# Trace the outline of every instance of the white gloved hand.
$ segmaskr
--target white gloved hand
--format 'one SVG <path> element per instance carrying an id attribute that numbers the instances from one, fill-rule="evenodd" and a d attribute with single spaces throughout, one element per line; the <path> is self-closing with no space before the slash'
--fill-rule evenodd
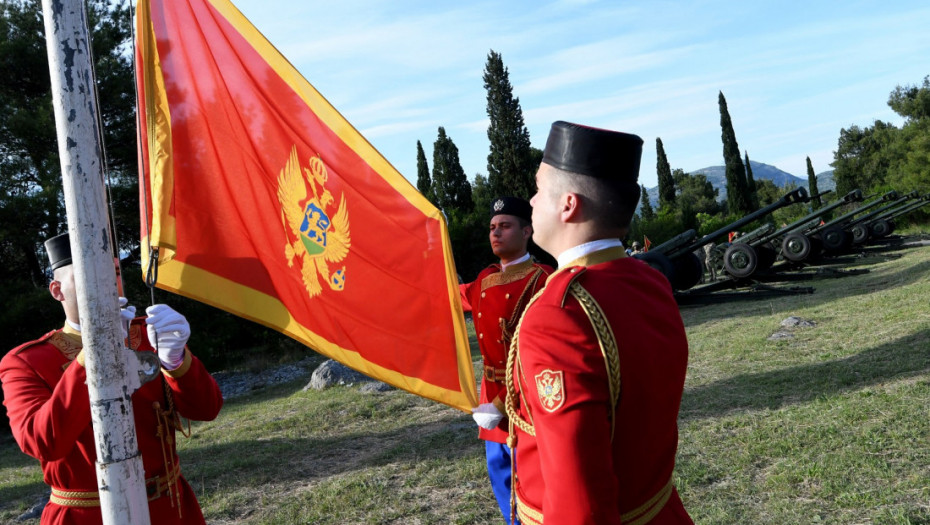
<path id="1" fill-rule="evenodd" d="M 128 299 L 124 297 L 119 297 L 120 315 L 120 322 L 119 322 L 123 340 L 128 339 L 128 330 L 130 323 L 135 317 L 136 306 L 128 306 Z"/>
<path id="2" fill-rule="evenodd" d="M 185 317 L 177 312 L 167 305 L 163 304 L 157 304 L 147 308 L 146 312 L 148 316 L 146 320 L 149 340 L 157 349 L 159 358 L 164 368 L 171 371 L 177 368 L 183 363 L 185 345 L 190 336 L 190 326 Z"/>
<path id="3" fill-rule="evenodd" d="M 504 416 L 503 415 L 494 404 L 486 403 L 473 408 L 472 416 L 479 427 L 489 430 L 496 428 Z"/>

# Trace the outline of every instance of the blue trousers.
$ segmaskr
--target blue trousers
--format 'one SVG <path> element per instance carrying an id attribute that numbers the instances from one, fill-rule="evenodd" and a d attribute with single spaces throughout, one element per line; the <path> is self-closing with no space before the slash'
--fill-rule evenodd
<path id="1" fill-rule="evenodd" d="M 511 507 L 511 450 L 507 445 L 486 440 L 486 456 L 488 473 L 492 489 L 506 523 L 510 525 Z M 518 521 L 513 525 L 520 525 Z"/>

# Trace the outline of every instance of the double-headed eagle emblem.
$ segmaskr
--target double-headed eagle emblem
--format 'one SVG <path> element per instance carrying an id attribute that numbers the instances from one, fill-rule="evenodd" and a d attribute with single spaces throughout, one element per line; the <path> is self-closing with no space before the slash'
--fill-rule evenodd
<path id="1" fill-rule="evenodd" d="M 321 293 L 323 287 L 321 279 L 334 291 L 344 290 L 346 276 L 345 265 L 330 273 L 329 263 L 339 264 L 346 257 L 351 244 L 348 215 L 344 194 L 340 196 L 339 205 L 331 216 L 334 197 L 325 187 L 328 177 L 326 168 L 321 158 L 312 157 L 307 168 L 301 168 L 295 145 L 286 165 L 279 175 L 277 195 L 282 209 L 282 221 L 286 234 L 285 255 L 289 267 L 293 267 L 296 258 L 302 260 L 301 273 L 303 282 L 311 298 Z"/>

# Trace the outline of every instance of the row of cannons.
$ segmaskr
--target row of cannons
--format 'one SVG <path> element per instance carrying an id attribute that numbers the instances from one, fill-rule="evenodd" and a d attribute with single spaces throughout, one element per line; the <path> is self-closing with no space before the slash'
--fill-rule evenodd
<path id="1" fill-rule="evenodd" d="M 920 196 L 916 191 L 902 195 L 894 190 L 881 195 L 865 196 L 857 189 L 791 223 L 778 228 L 771 224 L 766 224 L 732 240 L 727 239 L 728 234 L 759 220 L 779 209 L 794 205 L 808 203 L 814 198 L 826 195 L 832 190 L 811 197 L 805 188 L 801 187 L 788 192 L 777 201 L 717 230 L 699 238 L 695 230 L 686 231 L 644 253 L 635 255 L 666 275 L 676 293 L 690 290 L 704 281 L 705 269 L 708 265 L 712 272 L 731 284 L 747 282 L 765 275 L 770 277 L 775 263 L 782 260 L 784 269 L 797 269 L 821 263 L 826 258 L 850 253 L 871 242 L 887 239 L 896 229 L 896 220 L 930 203 L 930 194 Z M 849 211 L 832 219 L 832 212 L 845 206 Z"/>

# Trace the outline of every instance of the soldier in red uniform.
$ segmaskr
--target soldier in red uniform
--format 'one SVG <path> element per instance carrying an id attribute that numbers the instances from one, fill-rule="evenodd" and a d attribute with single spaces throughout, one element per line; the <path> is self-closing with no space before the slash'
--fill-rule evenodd
<path id="1" fill-rule="evenodd" d="M 0 380 L 14 438 L 24 452 L 40 460 L 45 482 L 52 487 L 51 497 L 42 514 L 41 524 L 96 524 L 102 522 L 95 467 L 96 455 L 75 288 L 68 234 L 48 239 L 45 244 L 55 276 L 49 287 L 52 297 L 62 302 L 66 318 L 64 327 L 14 349 L 0 361 Z M 181 472 L 175 445 L 175 431 L 184 432 L 179 419 L 212 420 L 219 414 L 223 401 L 218 385 L 199 360 L 185 348 L 191 330 L 185 318 L 166 305 L 160 304 L 146 309 L 148 316 L 131 321 L 126 331 L 131 349 L 153 352 L 156 341 L 162 368 L 161 376 L 147 383 L 132 395 L 138 445 L 143 462 L 152 524 L 205 523 L 196 497 Z M 121 299 L 121 317 L 124 322 L 132 320 L 135 311 Z"/>
<path id="2" fill-rule="evenodd" d="M 500 264 L 491 265 L 480 273 L 474 282 L 461 285 L 461 293 L 465 310 L 472 313 L 484 366 L 481 383 L 480 405 L 473 409 L 473 416 L 479 427 L 479 438 L 485 441 L 488 472 L 494 494 L 505 518 L 510 524 L 511 474 L 510 450 L 506 444 L 508 435 L 507 424 L 503 419 L 505 394 L 504 382 L 507 353 L 513 331 L 529 299 L 543 286 L 552 267 L 534 263 L 527 251 L 527 245 L 532 233 L 530 205 L 526 200 L 512 197 L 501 197 L 492 202 L 489 234 L 492 251 L 500 260 Z"/>
<path id="3" fill-rule="evenodd" d="M 677 419 L 685 377 L 688 347 L 682 321 L 667 279 L 643 262 L 627 256 L 619 239 L 625 234 L 640 194 L 638 179 L 642 140 L 636 136 L 556 121 L 552 127 L 537 178 L 537 191 L 532 200 L 535 242 L 558 259 L 559 267 L 549 278 L 544 289 L 528 304 L 508 356 L 507 405 L 514 456 L 514 506 L 522 524 L 692 524 L 672 482 L 678 436 Z"/>

